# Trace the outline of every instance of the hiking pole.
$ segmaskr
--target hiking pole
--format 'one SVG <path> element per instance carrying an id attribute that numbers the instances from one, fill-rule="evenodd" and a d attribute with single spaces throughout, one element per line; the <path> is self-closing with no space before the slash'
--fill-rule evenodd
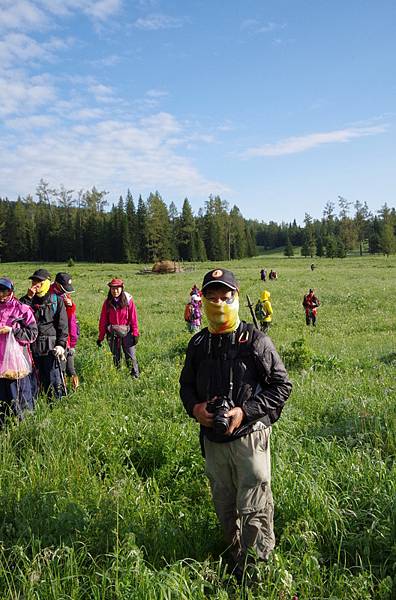
<path id="1" fill-rule="evenodd" d="M 247 301 L 247 305 L 249 308 L 253 321 L 254 324 L 257 330 L 259 327 L 254 311 L 252 303 L 250 299 L 249 295 L 246 295 Z"/>
<path id="2" fill-rule="evenodd" d="M 62 387 L 64 394 L 62 395 L 67 396 L 68 393 L 64 373 L 61 366 L 60 360 L 57 356 L 56 358 L 56 362 L 60 373 L 60 376 Z"/>

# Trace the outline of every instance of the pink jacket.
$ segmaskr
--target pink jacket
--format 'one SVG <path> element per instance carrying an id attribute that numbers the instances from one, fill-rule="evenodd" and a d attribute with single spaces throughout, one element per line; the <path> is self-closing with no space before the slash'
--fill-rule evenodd
<path id="1" fill-rule="evenodd" d="M 36 321 L 32 309 L 28 306 L 22 303 L 13 296 L 8 300 L 0 303 L 0 326 L 8 325 L 12 327 L 15 338 L 21 346 L 27 346 L 34 342 L 37 337 L 38 331 Z M 0 356 L 3 356 L 7 340 L 7 335 L 0 334 Z"/>
<path id="2" fill-rule="evenodd" d="M 131 333 L 135 338 L 139 336 L 138 322 L 136 308 L 134 301 L 131 295 L 125 292 L 128 302 L 127 306 L 120 308 L 116 307 L 106 299 L 103 304 L 99 321 L 99 333 L 98 340 L 102 341 L 108 331 L 108 325 L 129 325 Z"/>
<path id="3" fill-rule="evenodd" d="M 73 301 L 70 307 L 65 302 L 65 306 L 68 319 L 68 323 L 69 333 L 67 343 L 67 348 L 75 348 L 78 340 L 78 328 L 76 314 L 76 306 Z"/>

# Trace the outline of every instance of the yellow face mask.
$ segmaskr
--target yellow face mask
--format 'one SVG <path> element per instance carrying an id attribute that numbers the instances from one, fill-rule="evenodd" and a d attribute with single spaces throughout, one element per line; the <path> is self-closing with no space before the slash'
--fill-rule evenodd
<path id="1" fill-rule="evenodd" d="M 43 281 L 39 291 L 35 294 L 39 297 L 43 297 L 49 291 L 50 285 L 50 280 L 47 279 Z"/>
<path id="2" fill-rule="evenodd" d="M 224 301 L 214 302 L 203 297 L 203 306 L 208 322 L 208 328 L 211 333 L 217 334 L 230 333 L 236 330 L 240 324 L 239 313 L 239 296 L 237 292 L 235 292 L 232 302 L 228 303 Z"/>

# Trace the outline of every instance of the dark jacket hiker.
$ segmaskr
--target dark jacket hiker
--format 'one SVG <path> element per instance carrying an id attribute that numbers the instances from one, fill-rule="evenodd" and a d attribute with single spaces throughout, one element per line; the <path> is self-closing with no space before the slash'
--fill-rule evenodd
<path id="1" fill-rule="evenodd" d="M 200 435 L 215 508 L 226 538 L 237 577 L 241 578 L 252 549 L 258 560 L 267 560 L 275 544 L 273 525 L 273 504 L 271 488 L 270 445 L 271 424 L 279 418 L 292 387 L 283 364 L 268 336 L 239 320 L 239 289 L 233 273 L 224 269 L 215 269 L 205 275 L 203 283 L 203 305 L 209 325 L 190 339 L 183 369 L 180 378 L 180 395 L 187 413 L 200 423 Z"/>
<path id="2" fill-rule="evenodd" d="M 65 359 L 65 351 L 68 335 L 68 321 L 65 307 L 63 301 L 59 301 L 58 297 L 50 291 L 50 273 L 44 269 L 39 269 L 30 277 L 32 284 L 25 296 L 21 297 L 20 301 L 32 308 L 38 327 L 38 336 L 31 348 L 35 365 L 40 383 L 45 393 L 51 393 L 58 398 L 66 393 L 63 382 L 60 361 Z M 35 385 L 34 379 L 31 385 Z M 38 390 L 34 390 L 36 395 Z"/>

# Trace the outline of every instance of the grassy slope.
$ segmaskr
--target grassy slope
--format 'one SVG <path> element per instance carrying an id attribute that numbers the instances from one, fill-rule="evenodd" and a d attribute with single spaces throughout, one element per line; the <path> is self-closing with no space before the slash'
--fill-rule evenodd
<path id="1" fill-rule="evenodd" d="M 291 598 L 296 591 L 300 598 L 391 599 L 396 556 L 395 494 L 395 358 L 394 337 L 396 259 L 372 258 L 316 261 L 317 270 L 310 272 L 311 259 L 288 259 L 275 255 L 228 264 L 239 277 L 243 292 L 256 299 L 262 289 L 258 271 L 263 266 L 279 271 L 280 279 L 269 283 L 275 314 L 272 336 L 278 349 L 286 353 L 296 339 L 303 339 L 312 355 L 303 369 L 290 370 L 295 389 L 273 434 L 273 488 L 276 505 L 277 549 L 264 573 L 264 588 L 243 593 L 222 579 L 223 566 L 218 556 L 225 549 L 213 510 L 198 446 L 197 427 L 183 412 L 178 396 L 178 378 L 189 334 L 184 330 L 183 309 L 190 288 L 212 265 L 199 265 L 194 272 L 164 276 L 138 275 L 135 265 L 76 265 L 72 270 L 82 334 L 77 361 L 83 384 L 79 391 L 51 408 L 42 399 L 34 415 L 18 426 L 11 424 L 1 435 L 0 482 L 0 598 L 142 598 Z M 108 350 L 95 348 L 98 313 L 107 289 L 105 283 L 114 275 L 123 276 L 139 307 L 141 335 L 137 353 L 143 376 L 137 381 L 131 380 L 126 370 L 114 371 Z M 308 287 L 314 287 L 322 302 L 316 331 L 306 328 L 300 300 Z M 14 278 L 22 294 L 33 265 L 3 264 L 4 274 Z M 249 318 L 243 296 L 241 316 Z M 53 271 L 66 269 L 65 265 L 51 265 Z"/>

